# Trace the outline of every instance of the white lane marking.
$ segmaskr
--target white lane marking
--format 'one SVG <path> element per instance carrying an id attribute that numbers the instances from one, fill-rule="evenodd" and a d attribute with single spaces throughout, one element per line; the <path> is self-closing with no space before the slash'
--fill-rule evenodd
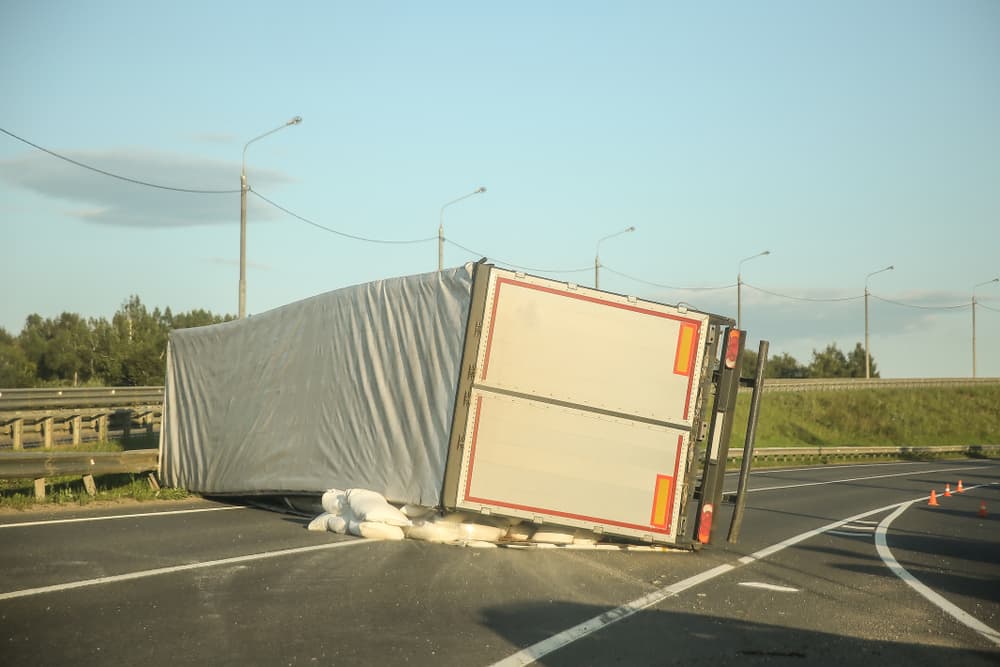
<path id="1" fill-rule="evenodd" d="M 737 585 L 741 586 L 779 592 L 799 592 L 799 589 L 795 588 L 762 582 L 741 582 Z"/>
<path id="2" fill-rule="evenodd" d="M 19 598 L 53 592 L 58 592 L 90 586 L 119 582 L 223 565 L 229 565 L 290 555 L 368 543 L 363 539 L 348 541 L 343 541 L 246 555 L 216 560 L 153 569 L 47 586 L 0 593 L 0 600 Z"/>
<path id="3" fill-rule="evenodd" d="M 897 562 L 887 544 L 886 534 L 890 525 L 899 516 L 912 504 L 927 499 L 921 498 L 901 505 L 892 513 L 883 519 L 876 531 L 875 538 L 876 548 L 879 555 L 885 564 L 895 575 L 928 600 L 961 623 L 977 632 L 1000 647 L 1000 633 L 961 609 L 921 582 Z"/>
<path id="4" fill-rule="evenodd" d="M 737 565 L 724 564 L 656 591 L 599 615 L 519 651 L 495 663 L 493 667 L 510 667 L 530 664 L 542 657 L 579 639 L 598 631 L 607 626 L 622 620 L 643 609 L 742 566 L 761 560 L 798 543 L 849 523 L 893 509 L 910 501 L 904 501 L 858 514 L 784 540 L 752 554 L 738 559 Z"/>
<path id="5" fill-rule="evenodd" d="M 853 525 L 849 524 L 844 526 L 843 525 L 843 529 L 848 531 L 867 532 L 874 532 L 876 526 L 872 525 Z M 856 523 L 862 523 L 861 521 Z M 862 522 L 867 524 L 868 522 Z"/>
<path id="6" fill-rule="evenodd" d="M 151 512 L 128 514 L 67 519 L 61 519 L 25 522 L 18 523 L 0 524 L 0 529 L 5 528 L 15 528 L 33 526 L 108 520 L 153 516 L 162 516 L 202 512 L 220 511 L 242 509 L 247 509 L 243 506 L 226 506 L 222 507 L 203 508 L 183 510 L 176 510 L 160 512 Z"/>
<path id="7" fill-rule="evenodd" d="M 643 609 L 682 592 L 698 584 L 709 580 L 734 569 L 734 565 L 724 564 L 700 574 L 646 595 L 581 623 L 524 649 L 494 664 L 494 667 L 511 667 L 529 664 L 554 651 L 595 632 L 606 626 L 624 619 Z"/>
<path id="8" fill-rule="evenodd" d="M 909 471 L 902 473 L 896 473 L 861 477 L 847 478 L 835 480 L 812 482 L 748 489 L 750 493 L 757 492 L 789 489 L 861 481 L 918 475 L 934 474 L 953 471 L 966 470 L 973 468 L 979 469 L 984 466 L 973 466 L 969 467 L 956 467 L 944 469 L 935 469 L 920 471 Z M 725 493 L 736 493 L 734 491 Z"/>

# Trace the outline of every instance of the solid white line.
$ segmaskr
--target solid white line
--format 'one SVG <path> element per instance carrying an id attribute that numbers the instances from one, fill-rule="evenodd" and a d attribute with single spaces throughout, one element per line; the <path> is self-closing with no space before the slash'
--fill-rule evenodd
<path id="1" fill-rule="evenodd" d="M 359 540 L 343 541 L 246 555 L 217 560 L 201 562 L 134 572 L 29 589 L 24 589 L 0 594 L 0 600 L 19 598 L 52 592 L 58 592 L 90 586 L 119 582 L 222 565 L 229 565 L 295 554 L 305 553 L 367 543 L 367 540 Z"/>
<path id="2" fill-rule="evenodd" d="M 789 489 L 861 481 L 898 477 L 931 474 L 963 470 L 967 470 L 973 468 L 981 468 L 984 466 L 973 466 L 969 467 L 955 467 L 944 469 L 936 469 L 920 471 L 910 471 L 902 473 L 898 473 L 841 479 L 837 480 L 803 483 L 768 487 L 747 489 L 749 493 L 757 492 Z"/>
<path id="3" fill-rule="evenodd" d="M 646 595 L 581 623 L 522 650 L 494 664 L 494 667 L 509 667 L 527 665 L 552 652 L 597 631 L 606 626 L 624 619 L 645 608 L 734 569 L 734 565 L 724 564 L 700 574 Z"/>
<path id="4" fill-rule="evenodd" d="M 191 513 L 245 509 L 245 506 L 225 506 L 223 507 L 217 507 L 167 511 L 163 512 L 151 512 L 105 516 L 88 517 L 68 519 L 47 520 L 4 524 L 0 524 L 0 529 L 5 528 L 14 528 L 34 526 L 96 521 L 154 516 L 164 516 Z"/>
<path id="5" fill-rule="evenodd" d="M 787 539 L 738 560 L 736 565 L 724 564 L 637 599 L 599 615 L 519 651 L 496 663 L 493 667 L 507 667 L 527 665 L 554 651 L 628 617 L 640 610 L 657 603 L 742 566 L 761 560 L 798 543 L 844 525 L 897 507 L 910 501 L 906 501 L 861 513 Z"/>
<path id="6" fill-rule="evenodd" d="M 739 582 L 739 586 L 754 588 L 778 592 L 799 592 L 799 589 L 795 588 L 762 582 Z"/>
<path id="7" fill-rule="evenodd" d="M 925 496 L 918 499 L 896 503 L 855 515 L 797 535 L 738 559 L 738 566 L 724 564 L 610 610 L 521 650 L 495 663 L 493 667 L 507 667 L 527 665 L 554 651 L 628 617 L 640 610 L 742 566 L 764 559 L 798 543 L 853 522 L 857 522 L 887 511 L 900 508 L 922 500 L 928 500 Z M 971 486 L 966 491 L 977 487 Z"/>
<path id="8" fill-rule="evenodd" d="M 842 531 L 836 530 L 831 530 L 826 533 L 832 535 L 844 536 L 858 538 L 858 537 L 866 539 L 870 536 L 863 533 Z"/>
<path id="9" fill-rule="evenodd" d="M 884 518 L 877 528 L 875 536 L 876 549 L 885 564 L 894 574 L 929 601 L 961 623 L 977 632 L 1000 647 L 1000 633 L 983 623 L 954 604 L 921 582 L 897 562 L 887 544 L 886 534 L 890 525 L 899 516 L 913 503 L 925 498 L 912 501 L 900 506 L 891 514 Z"/>

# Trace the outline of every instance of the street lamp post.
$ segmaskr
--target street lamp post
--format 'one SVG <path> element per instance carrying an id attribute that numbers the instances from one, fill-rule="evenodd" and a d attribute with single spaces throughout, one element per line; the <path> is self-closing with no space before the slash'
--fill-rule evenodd
<path id="1" fill-rule="evenodd" d="M 766 250 L 741 260 L 738 265 L 737 292 L 737 329 L 741 329 L 741 291 L 742 285 L 741 268 L 743 263 L 756 258 L 771 254 L 769 250 Z"/>
<path id="2" fill-rule="evenodd" d="M 443 226 L 443 217 L 444 209 L 449 206 L 472 196 L 485 192 L 486 188 L 481 186 L 472 192 L 444 204 L 440 209 L 438 239 L 438 272 L 442 271 L 443 267 L 443 247 L 444 243 Z"/>
<path id="3" fill-rule="evenodd" d="M 976 300 L 975 291 L 978 287 L 993 283 L 1000 282 L 1000 276 L 991 280 L 985 281 L 974 286 L 972 293 L 972 372 L 972 377 L 977 378 L 976 361 Z"/>
<path id="4" fill-rule="evenodd" d="M 865 361 L 866 379 L 870 378 L 870 362 L 869 339 L 869 293 L 868 280 L 872 276 L 885 271 L 893 270 L 895 266 L 891 265 L 881 269 L 870 273 L 866 275 L 864 296 L 865 322 Z"/>
<path id="5" fill-rule="evenodd" d="M 600 266 L 599 253 L 600 244 L 604 241 L 623 234 L 633 232 L 637 229 L 634 225 L 601 238 L 597 241 L 595 253 L 594 269 L 595 273 L 594 284 L 595 289 L 599 289 L 599 270 Z"/>
<path id="6" fill-rule="evenodd" d="M 301 116 L 296 116 L 280 126 L 256 137 L 246 142 L 243 149 L 241 173 L 241 207 L 240 230 L 240 267 L 238 319 L 244 319 L 246 315 L 246 223 L 247 193 L 249 189 L 246 176 L 246 151 L 250 144 L 291 125 L 296 125 L 302 122 Z"/>

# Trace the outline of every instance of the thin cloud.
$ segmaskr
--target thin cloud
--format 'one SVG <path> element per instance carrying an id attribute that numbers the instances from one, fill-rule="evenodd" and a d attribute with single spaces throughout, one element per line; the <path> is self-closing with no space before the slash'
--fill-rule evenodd
<path id="1" fill-rule="evenodd" d="M 219 144 L 232 144 L 236 143 L 237 139 L 235 135 L 226 133 L 198 133 L 190 135 L 190 139 L 198 143 Z"/>
<path id="2" fill-rule="evenodd" d="M 239 192 L 223 194 L 200 194 L 163 190 L 124 181 L 94 172 L 40 152 L 35 152 L 0 161 L 0 178 L 12 184 L 55 199 L 71 202 L 76 206 L 65 211 L 67 215 L 92 224 L 146 228 L 173 228 L 231 223 L 239 204 Z M 69 158 L 114 174 L 163 186 L 207 190 L 239 190 L 239 166 L 233 163 L 209 160 L 183 155 L 137 149 L 123 149 L 110 151 L 76 151 L 64 153 Z M 255 167 L 253 174 L 253 183 L 267 189 L 292 180 L 280 172 Z M 273 210 L 251 201 L 254 220 L 277 218 Z"/>

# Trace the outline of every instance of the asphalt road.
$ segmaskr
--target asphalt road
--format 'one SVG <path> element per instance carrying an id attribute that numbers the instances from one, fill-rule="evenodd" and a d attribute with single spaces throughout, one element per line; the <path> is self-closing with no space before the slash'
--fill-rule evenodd
<path id="1" fill-rule="evenodd" d="M 754 472 L 740 544 L 725 543 L 728 510 L 717 513 L 715 544 L 699 552 L 654 553 L 555 549 L 470 549 L 412 541 L 378 542 L 305 531 L 305 520 L 291 515 L 207 501 L 0 515 L 0 665 L 356 665 L 470 665 L 513 664 L 582 665 L 818 664 L 997 665 L 1000 653 L 1000 461 L 959 461 L 830 467 Z M 939 507 L 929 507 L 925 498 L 932 488 L 938 492 Z M 953 493 L 960 478 L 967 491 Z M 947 482 L 954 495 L 940 497 Z"/>

